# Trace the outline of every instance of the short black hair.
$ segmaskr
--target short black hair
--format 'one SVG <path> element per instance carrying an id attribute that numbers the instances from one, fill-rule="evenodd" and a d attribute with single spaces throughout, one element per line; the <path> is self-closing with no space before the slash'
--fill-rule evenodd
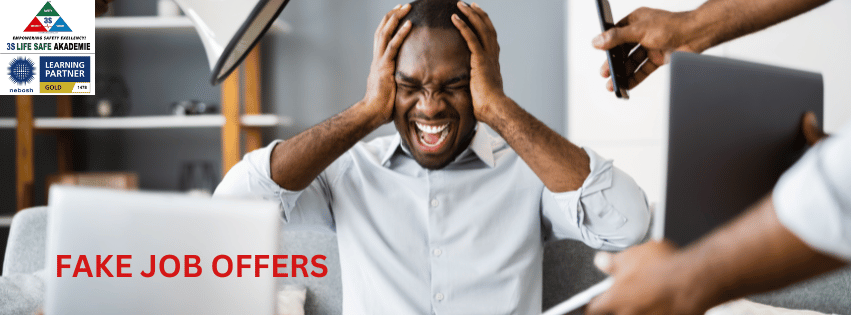
<path id="1" fill-rule="evenodd" d="M 470 22 L 467 17 L 457 6 L 458 0 L 417 0 L 410 3 L 411 8 L 408 14 L 400 20 L 399 26 L 403 25 L 405 21 L 411 21 L 413 27 L 424 27 L 440 29 L 457 29 L 450 18 L 455 13 L 474 33 L 479 39 L 479 34 L 475 28 Z"/>

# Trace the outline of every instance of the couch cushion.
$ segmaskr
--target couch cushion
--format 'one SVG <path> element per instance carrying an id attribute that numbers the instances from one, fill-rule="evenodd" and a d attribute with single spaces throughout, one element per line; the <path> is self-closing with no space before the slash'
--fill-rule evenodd
<path id="1" fill-rule="evenodd" d="M 46 256 L 47 210 L 46 206 L 25 209 L 15 214 L 11 226 L 5 254 L 2 275 L 5 276 L 13 274 L 29 274 L 45 268 Z"/>
<path id="2" fill-rule="evenodd" d="M 279 288 L 287 284 L 302 285 L 307 288 L 307 295 L 305 303 L 305 315 L 320 314 L 342 314 L 342 296 L 341 273 L 339 258 L 339 253 L 336 236 L 329 232 L 318 230 L 296 228 L 296 229 L 285 227 L 282 233 L 281 248 L 281 254 L 290 255 L 304 255 L 310 257 L 314 255 L 322 255 L 326 256 L 325 264 L 328 269 L 327 275 L 321 278 L 311 277 L 279 278 Z"/>
<path id="3" fill-rule="evenodd" d="M 839 270 L 774 291 L 749 297 L 750 300 L 761 303 L 784 308 L 811 310 L 824 313 L 847 314 L 851 313 L 851 265 Z"/>
<path id="4" fill-rule="evenodd" d="M 598 270 L 593 264 L 593 260 L 596 250 L 589 247 L 582 242 L 571 240 L 563 240 L 548 243 L 544 249 L 543 270 L 543 310 L 546 310 L 582 291 L 587 289 L 606 278 L 605 274 Z"/>

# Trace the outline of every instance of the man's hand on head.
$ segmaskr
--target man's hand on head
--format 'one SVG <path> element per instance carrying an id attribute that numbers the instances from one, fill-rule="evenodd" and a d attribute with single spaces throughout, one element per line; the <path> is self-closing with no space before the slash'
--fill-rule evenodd
<path id="1" fill-rule="evenodd" d="M 498 106 L 506 97 L 504 93 L 499 61 L 499 46 L 495 29 L 487 13 L 475 3 L 469 6 L 460 0 L 457 5 L 466 16 L 476 31 L 475 33 L 458 15 L 453 14 L 452 19 L 453 24 L 457 27 L 465 40 L 471 53 L 471 61 L 470 88 L 475 116 L 480 121 L 488 123 L 487 115 L 492 106 Z M 481 37 L 477 37 L 476 32 Z"/>
<path id="2" fill-rule="evenodd" d="M 407 21 L 399 28 L 399 21 L 410 11 L 411 4 L 398 5 L 385 15 L 374 35 L 373 61 L 370 68 L 370 72 L 367 82 L 367 88 L 365 96 L 362 102 L 368 106 L 370 110 L 382 124 L 392 121 L 395 100 L 396 86 L 395 82 L 396 62 L 398 53 L 403 41 L 411 29 L 411 21 Z"/>
<path id="3" fill-rule="evenodd" d="M 364 99 L 353 105 L 344 111 L 301 133 L 283 142 L 276 144 L 269 158 L 271 178 L 279 187 L 292 191 L 300 191 L 306 188 L 332 163 L 372 131 L 391 120 L 394 108 L 396 86 L 394 77 L 398 50 L 411 28 L 410 23 L 398 28 L 400 19 L 410 11 L 410 5 L 397 5 L 394 9 L 387 13 L 376 30 L 374 38 L 373 58 Z"/>
<path id="4" fill-rule="evenodd" d="M 461 16 L 453 14 L 451 18 L 453 24 L 460 32 L 470 52 L 470 80 L 469 85 L 474 117 L 479 121 L 488 125 L 505 140 L 530 167 L 551 192 L 564 192 L 579 189 L 590 174 L 590 157 L 586 152 L 551 129 L 522 108 L 504 93 L 499 60 L 500 49 L 495 28 L 486 12 L 475 3 L 468 5 L 462 2 L 457 2 L 457 7 L 469 22 L 465 22 Z"/>
<path id="5" fill-rule="evenodd" d="M 659 67 L 669 62 L 670 56 L 674 51 L 683 51 L 699 53 L 705 49 L 697 45 L 690 35 L 689 12 L 670 12 L 662 10 L 646 8 L 639 8 L 618 22 L 615 27 L 595 37 L 592 42 L 594 47 L 601 50 L 608 50 L 623 44 L 631 45 L 631 49 L 639 46 L 631 52 L 626 62 L 626 68 L 629 73 L 627 85 L 627 89 L 631 89 L 638 85 Z M 604 62 L 601 68 L 600 75 L 607 79 L 606 89 L 613 91 L 608 62 Z"/>

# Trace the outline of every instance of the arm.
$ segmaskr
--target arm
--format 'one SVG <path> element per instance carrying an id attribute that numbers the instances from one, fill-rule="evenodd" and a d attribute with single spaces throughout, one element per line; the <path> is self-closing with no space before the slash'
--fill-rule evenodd
<path id="1" fill-rule="evenodd" d="M 507 142 L 530 167 L 551 192 L 565 192 L 579 189 L 590 173 L 590 163 L 588 154 L 582 149 L 572 143 L 551 129 L 519 106 L 507 96 L 491 104 L 493 108 L 486 117 L 481 120 L 490 126 L 504 138 Z"/>
<path id="2" fill-rule="evenodd" d="M 771 0 L 761 1 L 739 0 L 710 0 L 694 10 L 685 12 L 671 12 L 657 9 L 643 8 L 636 10 L 617 23 L 617 27 L 604 32 L 593 39 L 592 43 L 595 48 L 605 50 L 624 44 L 641 46 L 630 54 L 626 69 L 631 72 L 628 89 L 635 87 L 660 66 L 668 62 L 668 58 L 673 51 L 684 51 L 700 53 L 716 45 L 763 29 L 806 12 L 827 2 L 829 0 Z M 601 76 L 609 78 L 608 64 L 604 63 L 601 69 Z M 606 88 L 613 91 L 610 79 Z"/>
<path id="3" fill-rule="evenodd" d="M 275 146 L 270 158 L 271 176 L 273 181 L 283 188 L 292 191 L 300 191 L 307 187 L 320 173 L 358 141 L 383 123 L 380 119 L 376 119 L 370 111 L 370 103 L 360 101 L 343 112 L 334 116 L 286 141 L 282 142 Z"/>
<path id="4" fill-rule="evenodd" d="M 552 227 L 555 238 L 576 238 L 595 248 L 621 249 L 641 241 L 649 228 L 650 214 L 642 191 L 629 176 L 613 167 L 610 161 L 605 160 L 590 151 L 583 150 L 552 130 L 520 107 L 504 94 L 498 60 L 499 49 L 494 28 L 486 13 L 475 2 L 470 8 L 459 1 L 459 7 L 482 37 L 478 38 L 462 20 L 453 16 L 453 22 L 465 39 L 471 52 L 471 71 L 470 88 L 476 118 L 490 126 L 501 135 L 546 186 L 542 201 L 542 213 Z"/>
<path id="5" fill-rule="evenodd" d="M 694 19 L 692 27 L 691 45 L 699 52 L 725 42 L 766 28 L 806 12 L 825 3 L 830 0 L 783 0 L 761 1 L 733 0 L 709 0 L 691 13 L 690 16 Z"/>
<path id="6" fill-rule="evenodd" d="M 593 301 L 588 308 L 588 314 L 702 314 L 711 307 L 731 299 L 779 288 L 843 266 L 843 262 L 812 249 L 783 226 L 775 213 L 772 198 L 763 199 L 743 216 L 685 250 L 679 251 L 667 242 L 651 242 L 628 250 L 621 254 L 610 257 L 606 253 L 594 258 L 599 267 L 616 278 L 613 287 Z"/>
<path id="7" fill-rule="evenodd" d="M 364 99 L 337 115 L 276 146 L 270 158 L 271 178 L 282 188 L 293 191 L 298 191 L 307 187 L 320 173 L 358 141 L 374 130 L 392 119 L 396 88 L 394 77 L 396 56 L 403 40 L 411 28 L 409 21 L 394 34 L 399 21 L 410 10 L 410 4 L 398 6 L 389 12 L 382 21 L 375 33 L 374 55 L 369 77 L 366 95 Z"/>
<path id="8" fill-rule="evenodd" d="M 486 117 L 482 120 L 500 134 L 536 174 L 551 192 L 563 192 L 579 189 L 590 173 L 589 155 L 582 149 L 572 143 L 551 129 L 519 106 L 511 98 L 504 97 L 491 104 L 493 108 Z"/>
<path id="9" fill-rule="evenodd" d="M 519 106 L 504 94 L 499 66 L 499 48 L 494 27 L 486 13 L 474 2 L 471 8 L 459 1 L 457 5 L 483 37 L 479 39 L 471 29 L 459 18 L 453 16 L 452 20 L 465 39 L 471 52 L 471 73 L 470 88 L 473 100 L 474 113 L 477 119 L 489 125 L 505 139 L 508 143 L 530 167 L 550 191 L 561 192 L 579 189 L 590 173 L 589 158 L 586 152 L 549 128 Z"/>

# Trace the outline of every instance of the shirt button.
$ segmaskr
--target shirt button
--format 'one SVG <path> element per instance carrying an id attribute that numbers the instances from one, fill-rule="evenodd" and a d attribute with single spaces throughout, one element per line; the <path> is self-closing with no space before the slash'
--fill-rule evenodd
<path id="1" fill-rule="evenodd" d="M 434 249 L 433 251 L 433 255 L 436 256 L 440 256 L 442 254 L 442 250 L 440 249 Z"/>
<path id="2" fill-rule="evenodd" d="M 430 204 L 432 207 L 436 207 L 439 206 L 439 201 L 436 199 L 432 199 Z"/>
<path id="3" fill-rule="evenodd" d="M 438 301 L 442 301 L 444 299 L 444 295 L 442 293 L 438 293 L 435 295 L 435 299 Z"/>

